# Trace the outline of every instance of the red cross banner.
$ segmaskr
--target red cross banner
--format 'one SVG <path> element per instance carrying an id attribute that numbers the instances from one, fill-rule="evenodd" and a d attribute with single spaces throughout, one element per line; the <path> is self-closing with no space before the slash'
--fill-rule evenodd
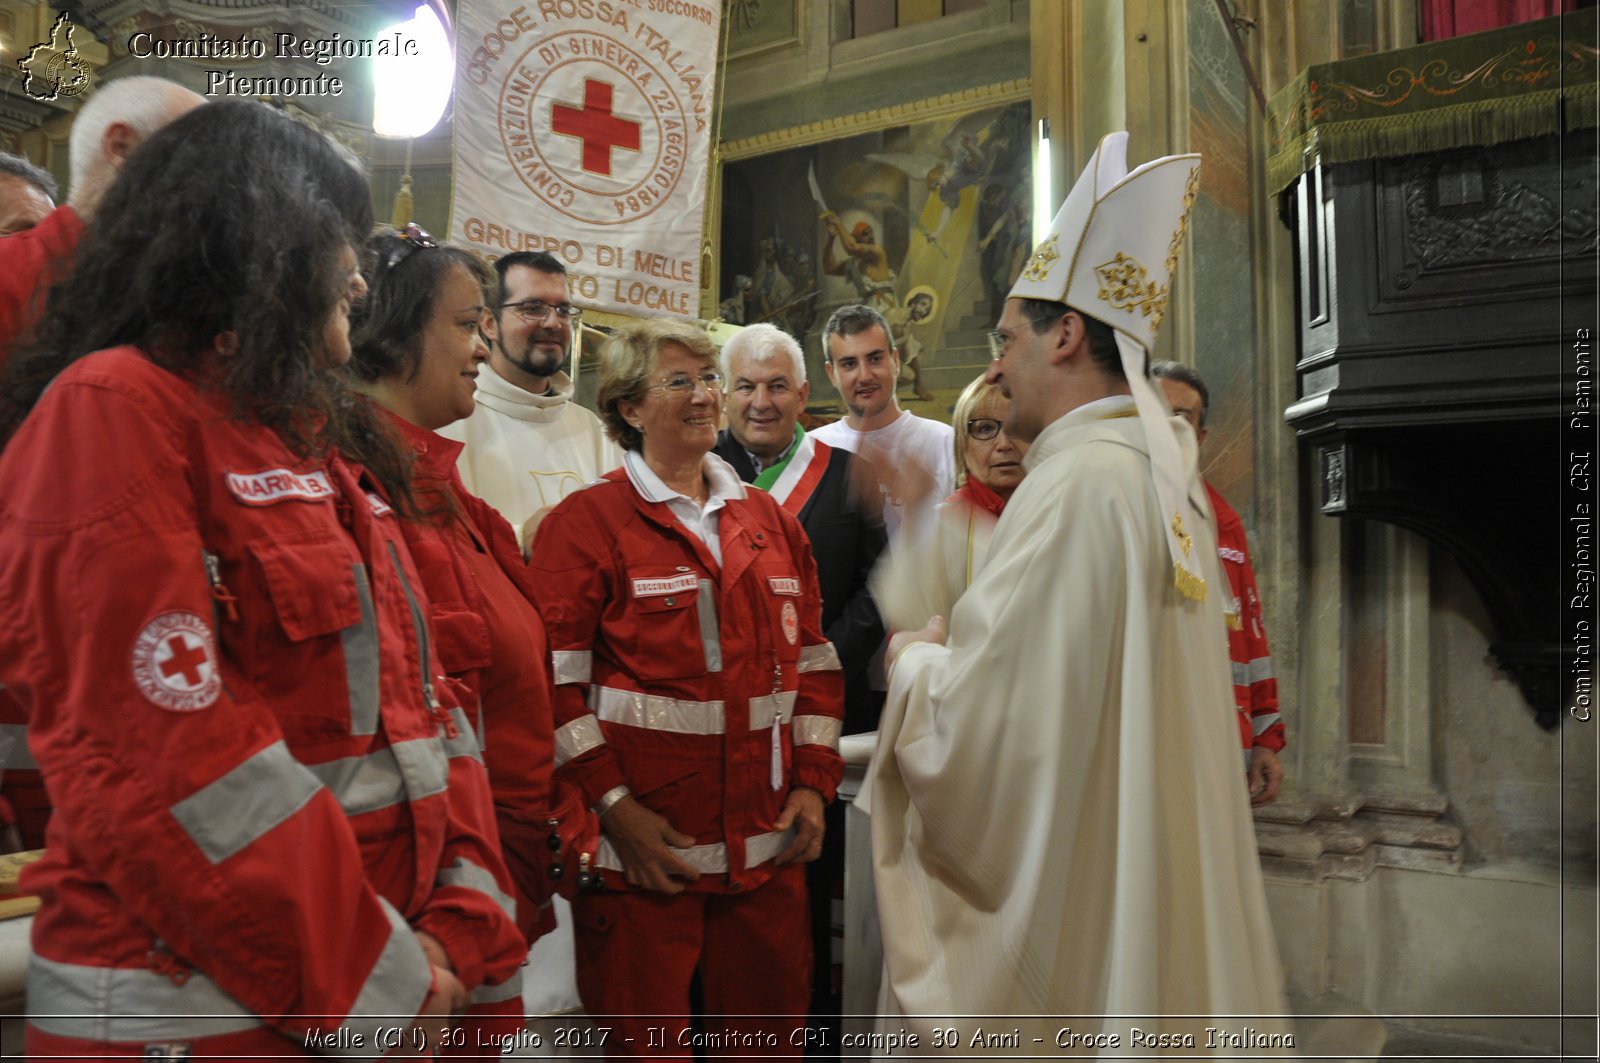
<path id="1" fill-rule="evenodd" d="M 454 135 L 455 183 L 451 222 L 452 239 L 495 258 L 516 251 L 548 251 L 567 267 L 573 300 L 584 307 L 637 316 L 667 314 L 694 316 L 698 310 L 700 248 L 721 14 L 719 0 L 459 0 Z"/>

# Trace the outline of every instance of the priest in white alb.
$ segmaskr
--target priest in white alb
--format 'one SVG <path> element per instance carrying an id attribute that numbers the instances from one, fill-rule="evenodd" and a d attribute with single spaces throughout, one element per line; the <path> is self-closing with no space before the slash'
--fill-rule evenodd
<path id="1" fill-rule="evenodd" d="M 920 1033 L 919 1051 L 992 1057 L 997 1041 L 971 1042 L 1023 1029 L 1021 1050 L 1051 1054 L 1208 1055 L 1206 1038 L 1234 1034 L 1253 1050 L 1290 1048 L 1277 951 L 1268 919 L 1247 797 L 1238 783 L 1237 736 L 1222 608 L 1226 596 L 1192 431 L 1169 412 L 1146 377 L 1147 352 L 1160 323 L 1198 184 L 1199 156 L 1166 157 L 1126 172 L 1126 133 L 1105 137 L 1012 291 L 991 341 L 995 358 L 987 374 L 1012 400 L 1005 431 L 1030 443 L 1026 475 L 998 524 L 985 566 L 944 622 L 893 639 L 890 690 L 868 783 L 878 903 L 886 955 L 885 1028 Z M 1046 1016 L 1033 1023 L 940 1016 Z"/>

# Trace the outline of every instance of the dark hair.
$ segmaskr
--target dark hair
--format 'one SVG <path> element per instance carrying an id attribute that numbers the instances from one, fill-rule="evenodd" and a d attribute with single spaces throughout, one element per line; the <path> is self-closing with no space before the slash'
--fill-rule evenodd
<path id="1" fill-rule="evenodd" d="M 487 287 L 488 271 L 479 258 L 468 250 L 451 246 L 415 247 L 392 230 L 376 234 L 368 240 L 363 272 L 368 288 L 367 296 L 351 317 L 352 372 L 367 382 L 397 376 L 410 380 L 419 372 L 423 353 L 422 334 L 431 317 L 440 284 L 456 268 L 465 268 L 481 289 Z M 391 267 L 386 264 L 398 253 L 405 255 Z"/>
<path id="2" fill-rule="evenodd" d="M 822 333 L 822 341 L 826 361 L 831 363 L 831 340 L 835 335 L 852 336 L 866 331 L 873 327 L 881 327 L 887 345 L 893 353 L 894 336 L 884 316 L 873 307 L 863 304 L 847 304 L 834 311 L 825 324 Z"/>
<path id="3" fill-rule="evenodd" d="M 1021 301 L 1024 314 L 1033 321 L 1032 328 L 1036 335 L 1046 331 L 1067 312 L 1077 313 L 1084 320 L 1091 357 L 1098 366 L 1115 380 L 1125 380 L 1126 376 L 1117 344 L 1115 330 L 1103 322 L 1063 302 L 1023 297 Z"/>
<path id="4" fill-rule="evenodd" d="M 11 176 L 16 177 L 35 187 L 53 201 L 58 200 L 58 187 L 54 176 L 25 157 L 8 153 L 0 152 L 0 176 Z"/>
<path id="5" fill-rule="evenodd" d="M 1209 391 L 1203 378 L 1195 369 L 1175 361 L 1166 360 L 1151 363 L 1149 367 L 1150 376 L 1157 379 L 1169 379 L 1192 388 L 1199 396 L 1202 403 L 1199 416 L 1200 427 L 1205 428 L 1208 419 L 1209 409 Z"/>
<path id="6" fill-rule="evenodd" d="M 328 356 L 324 332 L 349 284 L 338 259 L 341 248 L 359 248 L 372 223 L 368 184 L 351 159 L 323 135 L 256 101 L 226 100 L 195 109 L 148 137 L 127 159 L 79 244 L 70 273 L 52 289 L 34 340 L 12 360 L 0 403 L 0 440 L 9 439 L 53 378 L 73 362 L 95 351 L 135 344 L 155 363 L 226 395 L 237 417 L 271 427 L 295 453 L 308 457 L 332 447 L 369 469 L 398 503 L 408 500 L 408 459 L 366 401 L 353 396 Z M 217 338 L 227 333 L 230 349 L 224 358 L 216 353 Z"/>
<path id="7" fill-rule="evenodd" d="M 499 304 L 505 301 L 506 295 L 505 277 L 512 267 L 521 266 L 533 269 L 539 272 L 566 277 L 566 267 L 551 254 L 541 251 L 530 252 L 521 250 L 501 257 L 495 261 L 495 268 L 498 279 L 498 286 L 495 301 L 495 307 L 497 315 Z"/>

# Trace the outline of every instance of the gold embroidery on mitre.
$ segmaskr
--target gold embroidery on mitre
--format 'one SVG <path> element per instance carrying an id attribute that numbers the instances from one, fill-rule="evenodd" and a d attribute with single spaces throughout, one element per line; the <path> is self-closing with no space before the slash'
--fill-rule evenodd
<path id="1" fill-rule="evenodd" d="M 1058 234 L 1052 233 L 1049 237 L 1042 241 L 1029 260 L 1021 274 L 1024 279 L 1035 282 L 1041 282 L 1045 279 L 1054 263 L 1060 259 L 1058 248 Z"/>
<path id="2" fill-rule="evenodd" d="M 1167 297 L 1167 288 L 1148 279 L 1148 270 L 1136 258 L 1119 251 L 1113 260 L 1096 266 L 1095 270 L 1100 279 L 1099 299 L 1106 301 L 1115 309 L 1127 311 L 1139 310 L 1146 318 L 1154 314 L 1158 321 L 1164 310 Z"/>
<path id="3" fill-rule="evenodd" d="M 1197 198 L 1200 167 L 1196 166 L 1190 173 L 1183 198 L 1183 211 L 1170 242 L 1164 265 L 1169 282 L 1175 272 L 1180 250 L 1186 234 L 1192 209 Z M 1163 298 L 1162 304 L 1155 313 L 1151 331 L 1158 331 L 1163 319 L 1166 306 Z"/>
<path id="4" fill-rule="evenodd" d="M 1172 529 L 1182 548 L 1185 558 L 1189 555 L 1192 544 L 1192 537 L 1185 532 L 1181 514 L 1175 513 L 1172 523 Z"/>

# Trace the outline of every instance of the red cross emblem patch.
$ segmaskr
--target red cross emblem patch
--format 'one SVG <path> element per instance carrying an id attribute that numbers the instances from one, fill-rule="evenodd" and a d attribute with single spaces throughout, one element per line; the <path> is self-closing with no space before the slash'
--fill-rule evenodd
<path id="1" fill-rule="evenodd" d="M 207 623 L 195 613 L 175 611 L 162 614 L 150 621 L 135 638 L 131 658 L 133 677 L 143 696 L 159 707 L 175 712 L 190 712 L 207 708 L 214 704 L 221 690 L 221 680 L 217 664 L 214 637 Z"/>

